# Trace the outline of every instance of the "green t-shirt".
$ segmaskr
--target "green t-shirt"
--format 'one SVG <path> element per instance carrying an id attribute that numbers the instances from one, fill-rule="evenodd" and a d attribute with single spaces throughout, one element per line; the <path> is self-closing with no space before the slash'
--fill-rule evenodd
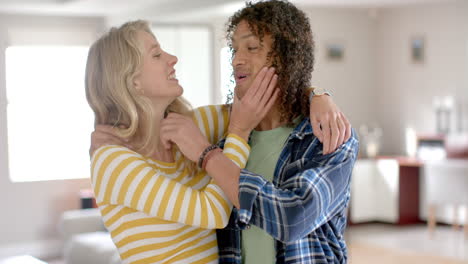
<path id="1" fill-rule="evenodd" d="M 282 126 L 271 130 L 263 131 L 253 131 L 251 135 L 250 142 L 251 149 L 248 162 L 246 166 L 247 170 L 263 176 L 268 181 L 272 182 L 275 168 L 281 152 L 288 137 L 294 129 L 293 127 Z M 253 225 L 242 232 L 243 251 L 243 263 L 248 264 L 271 264 L 276 262 L 275 258 L 274 239 L 263 230 Z"/>

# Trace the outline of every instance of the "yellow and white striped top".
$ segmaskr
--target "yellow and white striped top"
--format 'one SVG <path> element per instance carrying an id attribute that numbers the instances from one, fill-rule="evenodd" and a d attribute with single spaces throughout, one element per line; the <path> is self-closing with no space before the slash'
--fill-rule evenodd
<path id="1" fill-rule="evenodd" d="M 225 227 L 229 221 L 232 205 L 223 192 L 204 171 L 190 172 L 185 166 L 183 154 L 175 152 L 175 163 L 168 163 L 150 159 L 123 147 L 113 145 L 102 147 L 95 151 L 91 163 L 92 183 L 97 201 L 106 227 L 109 231 L 124 263 L 218 263 L 218 252 L 215 229 Z M 194 120 L 201 130 L 211 143 L 215 143 L 224 136 L 228 125 L 228 110 L 226 106 L 206 106 L 194 110 Z M 230 133 L 227 138 L 223 153 L 243 169 L 251 149 L 244 140 Z"/>

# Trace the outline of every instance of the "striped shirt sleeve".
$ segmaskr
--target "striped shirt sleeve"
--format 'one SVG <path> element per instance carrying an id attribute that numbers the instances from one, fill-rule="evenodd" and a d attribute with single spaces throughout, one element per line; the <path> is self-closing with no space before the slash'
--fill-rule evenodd
<path id="1" fill-rule="evenodd" d="M 166 176 L 161 169 L 150 163 L 141 155 L 126 148 L 118 146 L 105 146 L 98 149 L 93 156 L 91 169 L 92 181 L 97 203 L 101 205 L 107 204 L 122 205 L 135 210 L 143 212 L 151 216 L 166 220 L 209 229 L 222 228 L 227 225 L 232 205 L 219 187 L 211 181 L 205 188 L 198 190 L 194 189 Z M 169 208 L 169 204 L 175 205 Z"/>
<path id="2" fill-rule="evenodd" d="M 245 168 L 250 152 L 250 147 L 244 139 L 234 134 L 227 134 L 229 122 L 229 109 L 227 105 L 208 105 L 210 106 L 205 106 L 194 109 L 194 121 L 211 144 L 215 144 L 224 137 L 226 137 L 226 142 L 224 147 L 223 154 L 231 160 L 238 166 L 241 168 Z"/>

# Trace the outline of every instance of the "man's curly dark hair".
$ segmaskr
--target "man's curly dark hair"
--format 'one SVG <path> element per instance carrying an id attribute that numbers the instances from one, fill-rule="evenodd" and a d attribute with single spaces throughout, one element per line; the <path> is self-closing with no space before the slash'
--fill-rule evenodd
<path id="1" fill-rule="evenodd" d="M 255 2 L 247 2 L 246 7 L 238 11 L 230 17 L 227 23 L 226 34 L 229 46 L 232 52 L 232 38 L 238 24 L 242 21 L 246 21 L 254 35 L 258 37 L 262 44 L 265 34 L 272 36 L 272 49 L 268 55 L 268 60 L 275 69 L 278 76 L 278 82 L 277 86 L 281 89 L 278 100 L 280 105 L 279 109 L 281 116 L 281 121 L 286 121 L 291 125 L 294 118 L 301 114 L 308 117 L 310 104 L 308 98 L 305 94 L 307 88 L 310 87 L 314 61 L 314 43 L 309 21 L 305 13 L 300 10 L 292 4 L 286 1 L 277 0 Z"/>

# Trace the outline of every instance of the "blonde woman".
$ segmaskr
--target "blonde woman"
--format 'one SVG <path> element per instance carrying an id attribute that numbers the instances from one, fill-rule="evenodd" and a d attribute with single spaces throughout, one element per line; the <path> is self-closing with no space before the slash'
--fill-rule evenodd
<path id="1" fill-rule="evenodd" d="M 164 117 L 170 113 L 178 113 L 177 119 L 192 125 L 193 132 L 191 140 L 198 156 L 203 155 L 199 165 L 203 168 L 211 153 L 221 150 L 209 146 L 225 136 L 224 131 L 228 131 L 228 108 L 221 106 L 211 106 L 191 111 L 189 106 L 181 97 L 183 90 L 176 79 L 174 67 L 178 59 L 165 52 L 144 21 L 134 21 L 112 29 L 90 47 L 86 71 L 86 93 L 88 101 L 95 114 L 95 124 L 100 125 L 113 125 L 117 135 L 131 141 L 132 149 L 117 145 L 104 145 L 93 152 L 91 164 L 92 184 L 105 225 L 109 231 L 124 263 L 216 263 L 218 256 L 215 229 L 226 227 L 232 206 L 227 197 L 206 173 L 174 148 L 162 146 L 159 135 Z M 254 118 L 246 116 L 246 109 L 233 110 L 230 121 L 240 126 L 255 127 L 269 108 L 277 93 L 274 93 L 275 79 L 271 70 L 263 82 L 257 82 L 258 94 L 264 94 L 262 100 L 252 101 L 248 110 L 258 115 Z M 244 168 L 249 153 L 249 147 L 243 138 L 228 133 L 226 146 L 223 152 L 237 168 Z M 204 128 L 203 136 L 198 127 Z M 198 128 L 192 120 L 193 116 Z M 170 128 L 170 123 L 164 126 Z"/>
<path id="2" fill-rule="evenodd" d="M 218 253 L 215 228 L 222 228 L 227 225 L 232 205 L 239 207 L 235 192 L 225 194 L 207 174 L 204 169 L 209 159 L 224 159 L 222 170 L 238 170 L 244 168 L 250 152 L 245 135 L 238 137 L 235 132 L 252 130 L 261 121 L 277 98 L 278 92 L 276 85 L 277 77 L 273 69 L 264 69 L 257 77 L 241 101 L 236 99 L 230 111 L 227 106 L 206 106 L 191 111 L 189 106 L 181 97 L 183 90 L 175 77 L 174 66 L 178 59 L 164 51 L 144 21 L 134 21 L 113 29 L 94 43 L 89 52 L 86 74 L 86 90 L 89 103 L 95 113 L 98 131 L 93 133 L 92 158 L 92 181 L 97 201 L 107 227 L 124 263 L 217 263 Z M 180 150 L 167 144 L 168 140 L 161 135 L 177 134 L 180 127 L 192 137 L 182 137 L 184 149 Z M 333 110 L 334 105 L 322 97 L 317 104 L 321 110 Z M 223 155 L 215 155 L 220 149 L 212 145 L 226 137 Z"/>

